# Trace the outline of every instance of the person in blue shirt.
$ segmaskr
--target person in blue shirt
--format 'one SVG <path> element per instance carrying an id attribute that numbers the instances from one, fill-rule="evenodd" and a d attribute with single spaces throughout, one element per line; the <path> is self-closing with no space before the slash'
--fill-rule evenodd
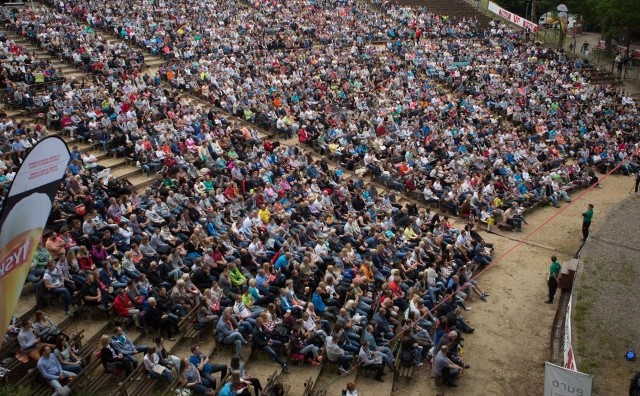
<path id="1" fill-rule="evenodd" d="M 82 157 L 80 151 L 78 150 L 78 146 L 73 146 L 73 147 L 70 153 L 70 159 L 71 161 L 76 160 L 81 161 L 82 159 Z"/>
<path id="2" fill-rule="evenodd" d="M 288 252 L 283 255 L 280 255 L 276 261 L 274 265 L 275 270 L 287 274 L 289 273 L 289 262 L 293 257 L 291 253 Z"/>
<path id="3" fill-rule="evenodd" d="M 62 384 L 61 381 L 66 381 L 76 376 L 75 373 L 63 370 L 61 364 L 56 356 L 52 354 L 51 347 L 47 345 L 41 346 L 40 352 L 41 356 L 37 363 L 37 367 L 40 373 L 49 383 L 51 387 L 55 390 L 62 388 Z"/>
<path id="4" fill-rule="evenodd" d="M 335 315 L 337 312 L 337 308 L 332 306 L 327 306 L 323 299 L 324 291 L 321 287 L 317 287 L 315 292 L 312 296 L 312 302 L 314 305 L 314 309 L 317 314 L 322 316 L 327 319 L 333 321 L 335 320 Z"/>
<path id="5" fill-rule="evenodd" d="M 73 160 L 69 163 L 68 168 L 69 170 L 74 176 L 80 174 L 80 173 L 82 170 L 82 168 L 78 160 Z"/>
<path id="6" fill-rule="evenodd" d="M 216 380 L 211 376 L 213 373 L 220 372 L 221 374 L 221 379 L 224 379 L 226 375 L 228 370 L 227 365 L 223 364 L 214 364 L 210 363 L 209 358 L 205 354 L 201 352 L 199 345 L 195 345 L 190 348 L 192 353 L 189 358 L 189 362 L 193 364 L 198 370 L 202 377 L 208 380 L 213 386 L 215 389 Z"/>

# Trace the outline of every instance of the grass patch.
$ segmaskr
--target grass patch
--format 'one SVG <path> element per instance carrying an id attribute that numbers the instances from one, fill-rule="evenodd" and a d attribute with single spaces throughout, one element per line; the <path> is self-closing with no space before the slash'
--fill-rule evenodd
<path id="1" fill-rule="evenodd" d="M 582 372 L 588 374 L 594 374 L 600 366 L 598 359 L 589 357 L 588 357 L 581 359 L 580 370 Z"/>
<path id="2" fill-rule="evenodd" d="M 581 332 L 585 330 L 586 322 L 589 310 L 594 304 L 589 300 L 584 299 L 580 299 L 573 309 L 574 314 L 574 318 L 573 318 L 575 326 Z"/>

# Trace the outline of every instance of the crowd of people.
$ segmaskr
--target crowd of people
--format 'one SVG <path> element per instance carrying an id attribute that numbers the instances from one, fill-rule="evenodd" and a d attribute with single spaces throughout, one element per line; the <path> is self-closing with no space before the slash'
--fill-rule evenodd
<path id="1" fill-rule="evenodd" d="M 105 173 L 92 152 L 72 147 L 70 163 L 29 274 L 29 281 L 63 297 L 65 311 L 72 313 L 77 302 L 114 311 L 137 326 L 159 328 L 172 340 L 181 318 L 197 309 L 197 326 L 216 330 L 218 343 L 234 346 L 236 359 L 242 359 L 242 347 L 251 343 L 289 371 L 284 345 L 289 344 L 289 358 L 315 364 L 328 360 L 345 373 L 357 362 L 373 370 L 378 381 L 398 364 L 419 366 L 431 359 L 434 371 L 453 387 L 459 371 L 469 368 L 461 355 L 462 333 L 474 333 L 462 315 L 474 298 L 486 301 L 488 295 L 473 278 L 474 271 L 490 265 L 492 248 L 479 233 L 482 222 L 521 229 L 527 207 L 570 201 L 569 190 L 597 183 L 596 170 L 606 170 L 620 163 L 622 172 L 636 172 L 637 108 L 632 101 L 610 88 L 589 83 L 589 70 L 559 52 L 520 38 L 498 22 L 484 30 L 473 20 L 456 20 L 390 4 L 343 1 L 190 2 L 133 1 L 104 4 L 80 0 L 53 2 L 53 8 L 22 9 L 8 16 L 8 27 L 35 40 L 49 53 L 66 58 L 94 75 L 89 80 L 56 82 L 43 95 L 45 126 L 24 126 L 4 117 L 0 182 L 10 185 L 8 174 L 47 128 L 62 130 L 75 139 L 98 143 L 100 148 L 134 160 L 155 181 L 141 192 Z M 148 373 L 169 381 L 179 374 L 196 394 L 216 386 L 211 374 L 228 370 L 202 357 L 190 362 L 163 355 L 161 346 L 135 347 L 118 327 L 113 337 L 103 336 L 101 355 L 106 368 L 130 371 L 137 362 L 129 357 L 142 352 Z M 24 58 L 11 40 L 5 39 L 2 62 L 5 84 L 47 67 L 34 56 Z M 43 372 L 70 376 L 50 344 L 42 344 Z M 142 47 L 171 60 L 155 76 L 142 72 Z M 449 217 L 399 200 L 401 193 L 414 193 L 463 221 L 454 224 Z M 301 143 L 289 146 L 258 138 L 256 125 Z M 196 105 L 178 93 L 185 90 L 200 95 L 213 106 Z M 96 31 L 108 28 L 129 44 L 110 43 Z M 382 191 L 365 182 L 363 174 L 370 174 L 390 187 Z M 31 69 L 13 64 L 30 60 Z M 153 368 L 164 359 L 166 370 Z M 394 355 L 394 339 L 402 350 Z"/>

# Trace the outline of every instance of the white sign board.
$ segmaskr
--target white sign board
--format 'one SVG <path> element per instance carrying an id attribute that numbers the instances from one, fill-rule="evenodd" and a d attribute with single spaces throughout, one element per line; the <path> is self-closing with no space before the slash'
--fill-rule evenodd
<path id="1" fill-rule="evenodd" d="M 490 1 L 488 4 L 488 9 L 495 14 L 506 20 L 523 28 L 528 29 L 533 32 L 536 32 L 538 28 L 538 25 L 534 23 L 504 9 L 497 5 L 497 4 Z"/>
<path id="2" fill-rule="evenodd" d="M 555 365 L 545 361 L 545 373 L 544 396 L 591 396 L 592 382 L 592 376 Z"/>

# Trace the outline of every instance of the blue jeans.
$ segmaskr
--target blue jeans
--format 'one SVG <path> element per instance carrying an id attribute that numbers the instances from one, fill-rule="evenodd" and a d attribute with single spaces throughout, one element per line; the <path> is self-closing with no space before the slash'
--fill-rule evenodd
<path id="1" fill-rule="evenodd" d="M 79 374 L 82 370 L 82 366 L 78 363 L 73 363 L 69 364 L 62 364 L 62 367 L 63 371 L 71 372 L 77 374 Z"/>
<path id="2" fill-rule="evenodd" d="M 318 358 L 318 347 L 313 344 L 309 344 L 300 350 L 300 354 L 303 355 L 305 355 L 309 353 L 312 353 L 314 361 L 315 360 Z"/>
<path id="3" fill-rule="evenodd" d="M 248 343 L 247 342 L 239 331 L 235 331 L 225 337 L 222 341 L 223 344 L 235 344 L 235 354 L 236 356 L 240 356 L 242 351 L 242 345 L 246 345 Z"/>
<path id="4" fill-rule="evenodd" d="M 73 300 L 68 289 L 64 287 L 60 287 L 58 288 L 50 289 L 49 291 L 53 294 L 62 296 L 63 302 L 63 307 L 65 312 L 68 312 L 69 308 L 69 306 L 73 304 Z"/>
<path id="5" fill-rule="evenodd" d="M 271 356 L 273 359 L 283 367 L 287 365 L 286 364 L 280 356 L 278 352 L 275 352 L 281 350 L 283 343 L 277 340 L 271 340 L 271 345 L 265 345 L 261 347 L 261 349 Z"/>
<path id="6" fill-rule="evenodd" d="M 341 356 L 335 361 L 341 368 L 345 370 L 349 370 L 350 366 L 350 362 L 353 360 L 354 356 L 348 353 L 345 353 L 345 354 Z"/>
<path id="7" fill-rule="evenodd" d="M 51 387 L 55 390 L 62 388 L 62 384 L 60 383 L 59 379 L 53 379 L 48 381 Z M 62 373 L 66 379 L 71 378 L 76 376 L 76 374 L 72 372 L 66 371 L 63 370 Z"/>

